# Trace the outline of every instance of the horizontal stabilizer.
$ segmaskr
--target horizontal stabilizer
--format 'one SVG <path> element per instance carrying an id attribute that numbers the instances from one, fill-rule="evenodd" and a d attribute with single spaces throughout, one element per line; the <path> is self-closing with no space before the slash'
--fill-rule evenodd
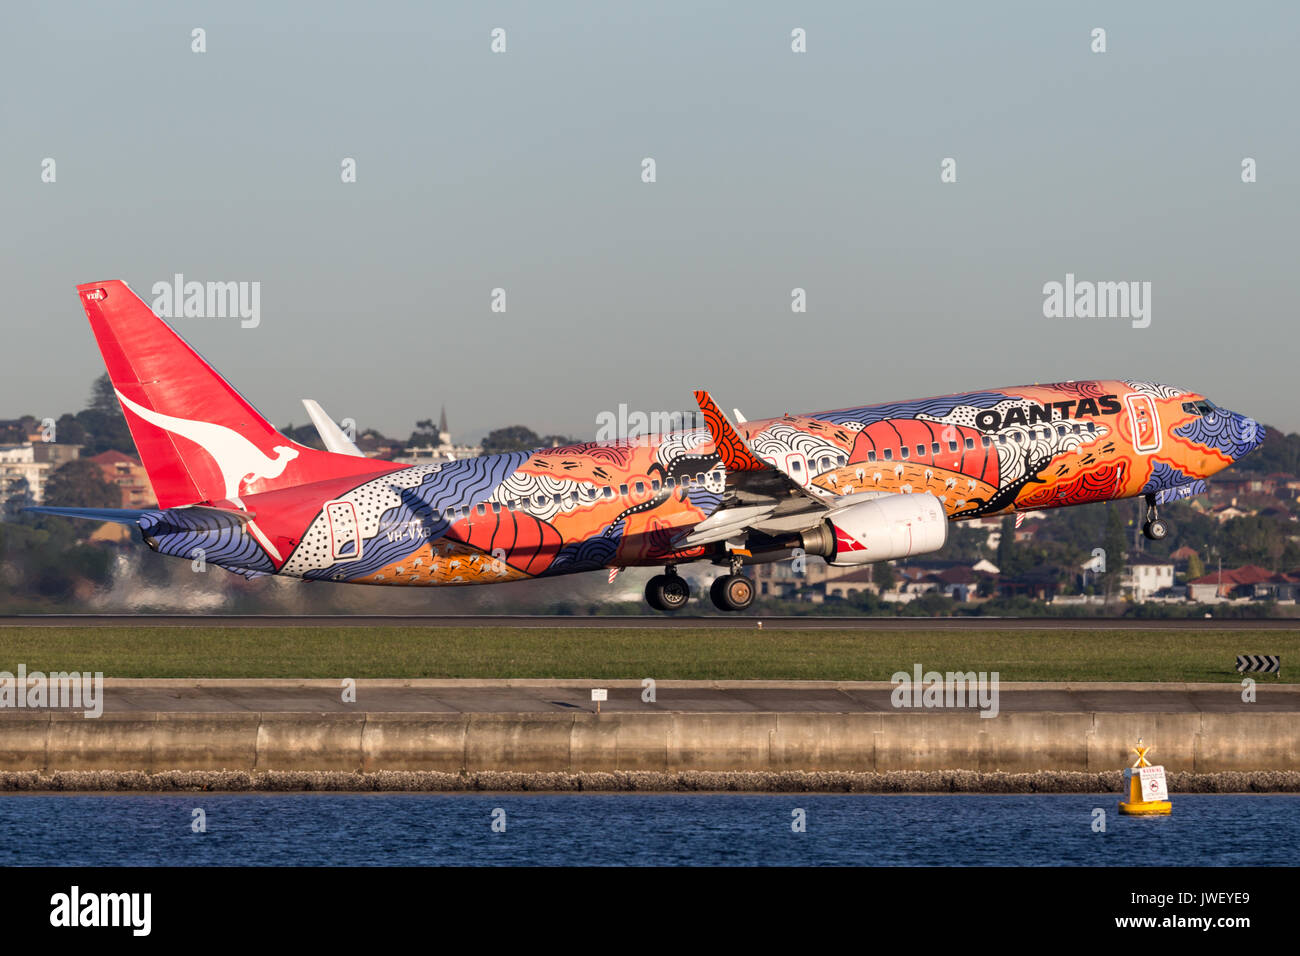
<path id="1" fill-rule="evenodd" d="M 22 509 L 26 512 L 55 515 L 63 517 L 76 518 L 115 523 L 131 526 L 137 524 L 140 517 L 151 512 L 147 510 L 135 509 L 105 509 L 76 507 L 35 506 Z"/>

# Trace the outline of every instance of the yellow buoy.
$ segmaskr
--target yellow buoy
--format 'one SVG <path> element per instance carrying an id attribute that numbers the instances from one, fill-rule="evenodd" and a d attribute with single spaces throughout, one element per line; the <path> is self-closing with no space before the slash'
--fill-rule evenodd
<path id="1" fill-rule="evenodd" d="M 1120 801 L 1118 805 L 1119 813 L 1127 815 L 1169 815 L 1172 811 L 1172 803 L 1168 799 L 1163 766 L 1153 766 L 1146 759 L 1146 755 L 1153 747 L 1141 745 L 1143 740 L 1139 737 L 1138 746 L 1133 749 L 1139 758 L 1131 768 L 1125 768 L 1124 777 L 1128 784 L 1128 801 Z"/>

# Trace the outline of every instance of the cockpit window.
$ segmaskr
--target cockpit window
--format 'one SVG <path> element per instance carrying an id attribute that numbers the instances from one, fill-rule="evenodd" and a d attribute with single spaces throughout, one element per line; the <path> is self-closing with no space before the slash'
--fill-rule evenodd
<path id="1" fill-rule="evenodd" d="M 1196 401 L 1183 403 L 1182 408 L 1184 412 L 1200 416 L 1204 416 L 1212 413 L 1216 409 L 1212 402 L 1203 399 Z"/>

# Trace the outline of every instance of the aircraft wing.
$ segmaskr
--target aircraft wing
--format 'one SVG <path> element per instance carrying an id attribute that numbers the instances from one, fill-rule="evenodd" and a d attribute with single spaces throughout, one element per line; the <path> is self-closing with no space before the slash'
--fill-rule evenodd
<path id="1" fill-rule="evenodd" d="M 691 547 L 731 539 L 751 530 L 772 534 L 799 531 L 814 527 L 830 512 L 852 501 L 863 501 L 867 495 L 838 496 L 802 482 L 784 470 L 758 456 L 706 390 L 694 392 L 727 475 L 727 489 L 722 505 L 707 518 L 677 540 L 679 547 Z"/>

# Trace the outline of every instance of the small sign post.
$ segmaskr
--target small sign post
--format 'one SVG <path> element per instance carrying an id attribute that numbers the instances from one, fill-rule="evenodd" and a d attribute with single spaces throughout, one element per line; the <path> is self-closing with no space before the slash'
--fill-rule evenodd
<path id="1" fill-rule="evenodd" d="M 600 714 L 600 703 L 608 699 L 608 693 L 607 689 L 601 688 L 593 688 L 591 691 L 591 700 L 596 703 L 596 713 Z"/>

